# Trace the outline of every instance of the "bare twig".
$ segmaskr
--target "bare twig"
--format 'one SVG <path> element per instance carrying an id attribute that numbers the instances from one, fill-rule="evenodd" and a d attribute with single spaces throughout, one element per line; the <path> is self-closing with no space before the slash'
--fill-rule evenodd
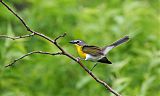
<path id="1" fill-rule="evenodd" d="M 36 51 L 32 51 L 34 52 L 30 52 L 16 59 L 11 63 L 5 66 L 6 67 L 12 66 L 18 61 L 30 55 L 35 54 L 39 54 L 52 55 L 52 56 L 57 55 L 62 55 L 62 53 L 60 52 L 54 53 L 48 52 Z"/>
<path id="2" fill-rule="evenodd" d="M 51 39 L 43 34 L 40 33 L 30 29 L 30 28 L 21 17 L 14 12 L 9 6 L 2 1 L 0 1 L 8 10 L 18 18 L 27 30 L 28 31 L 36 35 L 38 35 L 43 38 L 51 42 L 52 43 L 54 43 L 54 40 Z"/>
<path id="3" fill-rule="evenodd" d="M 30 28 L 28 26 L 27 24 L 26 26 L 26 24 L 21 17 L 16 14 L 12 9 L 1 0 L 0 2 L 10 11 L 20 20 L 21 20 L 21 21 L 23 24 L 27 29 L 29 32 Z"/>
<path id="4" fill-rule="evenodd" d="M 55 43 L 59 38 L 67 36 L 66 35 L 66 33 L 63 34 L 54 39 Z"/>
<path id="5" fill-rule="evenodd" d="M 14 40 L 23 38 L 30 37 L 36 35 L 33 33 L 30 34 L 21 36 L 13 37 L 5 35 L 0 35 L 0 38 L 8 38 Z"/>
<path id="6" fill-rule="evenodd" d="M 80 60 L 81 59 L 77 59 L 77 61 L 85 71 L 89 74 L 91 75 L 89 76 L 92 76 L 97 82 L 101 84 L 108 90 L 117 96 L 121 96 L 121 95 L 112 89 L 108 84 L 97 77 L 91 72 L 93 71 L 91 71 L 84 66 Z"/>
<path id="7" fill-rule="evenodd" d="M 7 65 L 6 67 L 14 65 L 14 63 L 15 63 L 19 60 L 23 59 L 25 57 L 35 53 L 43 54 L 54 55 L 64 55 L 78 63 L 87 73 L 99 83 L 103 85 L 104 87 L 115 95 L 117 96 L 121 96 L 120 94 L 115 91 L 105 82 L 101 80 L 97 77 L 88 69 L 84 66 L 80 60 L 81 59 L 78 59 L 74 57 L 70 54 L 65 51 L 57 42 L 58 39 L 65 36 L 66 34 L 65 32 L 64 34 L 59 36 L 53 40 L 50 38 L 46 36 L 45 35 L 35 31 L 31 30 L 29 27 L 22 18 L 15 13 L 10 7 L 1 0 L 0 1 L 12 14 L 13 14 L 18 18 L 27 30 L 28 31 L 43 38 L 47 40 L 56 46 L 61 52 L 56 53 L 52 53 L 39 51 L 31 52 L 27 54 L 22 56 L 22 57 L 19 58 L 14 60 L 11 64 Z M 7 36 L 6 38 L 8 38 Z"/>

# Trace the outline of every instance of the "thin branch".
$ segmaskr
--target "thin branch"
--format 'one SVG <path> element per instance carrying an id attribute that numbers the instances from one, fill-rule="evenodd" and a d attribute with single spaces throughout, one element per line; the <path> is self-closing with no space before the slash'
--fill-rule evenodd
<path id="1" fill-rule="evenodd" d="M 57 53 L 50 53 L 38 51 L 34 52 L 31 52 L 19 58 L 14 60 L 11 64 L 10 64 L 5 67 L 11 66 L 19 60 L 24 58 L 25 57 L 35 53 L 45 54 L 52 55 L 64 55 L 78 63 L 87 73 L 99 83 L 101 84 L 108 90 L 117 96 L 121 96 L 120 94 L 115 91 L 105 82 L 101 80 L 97 77 L 88 69 L 83 65 L 81 61 L 65 51 L 56 41 L 60 38 L 65 36 L 67 34 L 64 34 L 60 36 L 59 36 L 53 40 L 43 34 L 40 33 L 35 31 L 31 30 L 22 18 L 15 13 L 12 9 L 1 0 L 0 1 L 12 14 L 13 14 L 18 18 L 27 30 L 28 31 L 35 34 L 36 35 L 37 35 L 49 41 L 55 45 L 60 51 L 61 49 L 61 52 Z"/>
<path id="2" fill-rule="evenodd" d="M 78 63 L 87 73 L 99 83 L 103 85 L 105 88 L 111 92 L 116 96 L 121 96 L 121 95 L 110 87 L 107 83 L 95 76 L 92 72 L 93 71 L 91 71 L 83 65 L 79 58 L 75 58 L 71 55 L 65 52 L 64 55 L 65 55 Z"/>
<path id="3" fill-rule="evenodd" d="M 26 23 L 25 24 L 25 20 L 24 22 L 23 19 L 19 16 L 6 4 L 1 0 L 0 1 L 10 12 L 11 12 L 20 20 L 27 29 L 29 32 L 30 29 Z"/>
<path id="4" fill-rule="evenodd" d="M 34 52 L 30 52 L 14 60 L 14 61 L 4 67 L 6 67 L 13 66 L 16 62 L 24 58 L 33 54 L 39 54 L 52 55 L 52 56 L 57 55 L 62 55 L 62 53 L 60 52 L 54 53 L 48 52 L 36 51 L 32 51 Z"/>
<path id="5" fill-rule="evenodd" d="M 13 37 L 5 35 L 0 35 L 0 38 L 8 38 L 14 40 L 24 38 L 30 37 L 36 35 L 33 33 L 30 34 L 21 36 Z"/>
<path id="6" fill-rule="evenodd" d="M 89 76 L 92 76 L 97 82 L 101 84 L 108 90 L 117 96 L 122 96 L 120 94 L 115 91 L 105 82 L 101 80 L 92 73 L 92 71 L 91 71 L 83 65 L 81 61 L 80 60 L 79 58 L 77 62 L 81 65 L 81 68 L 82 66 L 84 70 L 89 74 L 91 75 Z"/>
<path id="7" fill-rule="evenodd" d="M 66 33 L 63 34 L 54 39 L 55 42 L 57 42 L 57 40 L 61 38 L 66 36 Z"/>
<path id="8" fill-rule="evenodd" d="M 43 34 L 40 33 L 33 30 L 31 30 L 31 29 L 25 22 L 18 14 L 15 13 L 17 12 L 15 12 L 6 4 L 1 0 L 0 2 L 14 15 L 19 19 L 26 29 L 28 31 L 35 34 L 36 35 L 38 35 L 43 38 L 51 42 L 52 43 L 56 42 Z"/>

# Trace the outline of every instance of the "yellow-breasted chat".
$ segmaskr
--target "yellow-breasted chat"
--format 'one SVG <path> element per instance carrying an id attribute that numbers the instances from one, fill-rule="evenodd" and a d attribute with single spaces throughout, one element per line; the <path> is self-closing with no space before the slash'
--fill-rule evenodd
<path id="1" fill-rule="evenodd" d="M 83 41 L 81 40 L 74 40 L 70 41 L 70 43 L 75 45 L 78 53 L 80 56 L 80 57 L 86 59 L 84 60 L 96 61 L 94 62 L 99 62 L 107 64 L 112 64 L 111 61 L 108 60 L 106 56 L 108 52 L 114 48 L 115 47 L 129 40 L 129 36 L 126 36 L 122 38 L 108 46 L 106 46 L 102 48 L 96 46 L 88 45 Z"/>

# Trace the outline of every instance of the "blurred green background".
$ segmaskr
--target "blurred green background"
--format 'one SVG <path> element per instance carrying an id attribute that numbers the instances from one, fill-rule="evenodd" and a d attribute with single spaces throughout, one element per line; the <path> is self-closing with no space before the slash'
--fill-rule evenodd
<path id="1" fill-rule="evenodd" d="M 32 29 L 40 32 L 54 39 L 56 37 L 67 31 L 67 36 L 59 41 L 60 45 L 67 51 L 76 57 L 78 56 L 74 46 L 68 43 L 70 40 L 77 39 L 83 40 L 92 45 L 103 46 L 108 45 L 120 38 L 126 35 L 131 36 L 131 40 L 128 42 L 112 50 L 108 55 L 109 60 L 114 64 L 110 65 L 99 64 L 93 71 L 97 76 L 108 83 L 118 92 L 124 96 L 160 96 L 160 13 L 159 15 L 160 8 L 160 4 L 159 0 L 7 0 L 3 0 L 21 16 Z M 72 60 L 64 56 L 33 55 L 32 55 L 17 62 L 15 66 L 11 68 L 4 68 L 5 65 L 10 63 L 13 60 L 29 52 L 37 50 L 52 52 L 57 52 L 58 50 L 54 45 L 40 37 L 35 36 L 31 38 L 22 39 L 14 41 L 7 39 L 0 39 L 0 96 L 114 96 L 94 80 L 76 63 Z M 28 34 L 24 27 L 18 19 L 1 4 L 0 5 L 0 35 L 18 36 Z M 93 62 L 83 61 L 84 64 L 90 69 L 94 64 Z"/>

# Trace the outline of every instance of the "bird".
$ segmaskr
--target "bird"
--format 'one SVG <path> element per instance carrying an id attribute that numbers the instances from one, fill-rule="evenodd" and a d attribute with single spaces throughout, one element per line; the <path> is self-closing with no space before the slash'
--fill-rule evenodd
<path id="1" fill-rule="evenodd" d="M 83 40 L 72 40 L 68 43 L 74 44 L 76 47 L 78 53 L 81 58 L 88 61 L 88 60 L 91 61 L 96 62 L 96 63 L 91 70 L 93 70 L 93 68 L 97 65 L 97 61 L 98 62 L 105 64 L 111 64 L 113 63 L 109 60 L 108 59 L 106 55 L 108 54 L 108 52 L 119 45 L 121 45 L 123 43 L 128 41 L 129 40 L 129 36 L 124 36 L 124 37 L 111 44 L 101 48 L 101 47 L 96 46 L 92 45 L 90 45 L 86 44 Z"/>

